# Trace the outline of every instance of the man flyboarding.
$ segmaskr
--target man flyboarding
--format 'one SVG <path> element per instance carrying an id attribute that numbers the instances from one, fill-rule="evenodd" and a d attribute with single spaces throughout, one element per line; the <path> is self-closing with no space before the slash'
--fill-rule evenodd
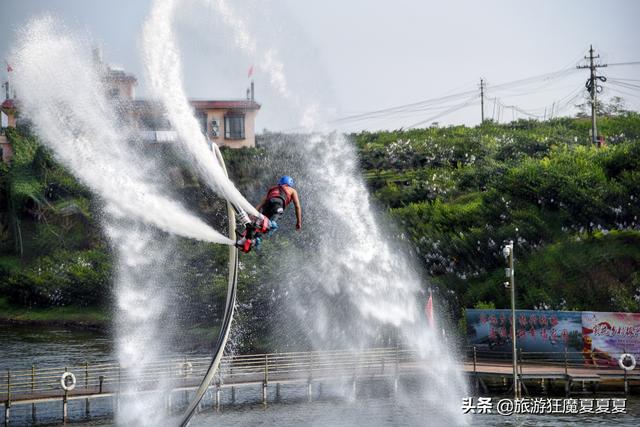
<path id="1" fill-rule="evenodd" d="M 252 247 L 258 246 L 261 241 L 262 235 L 268 232 L 275 231 L 278 227 L 277 221 L 282 215 L 289 204 L 293 203 L 295 207 L 296 219 L 296 229 L 300 230 L 302 226 L 302 218 L 301 207 L 298 194 L 294 187 L 294 180 L 289 176 L 282 176 L 277 185 L 269 188 L 266 195 L 256 208 L 261 214 L 257 217 L 253 218 L 253 221 L 248 220 L 246 213 L 241 212 L 240 216 L 241 220 L 245 225 L 245 230 L 241 235 L 236 244 L 243 252 L 248 253 Z"/>

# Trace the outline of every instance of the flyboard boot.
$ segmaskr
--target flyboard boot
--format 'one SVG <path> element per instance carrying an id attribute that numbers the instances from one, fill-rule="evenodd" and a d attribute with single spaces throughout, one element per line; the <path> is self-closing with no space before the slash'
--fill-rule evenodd
<path id="1" fill-rule="evenodd" d="M 259 246 L 263 234 L 268 232 L 271 228 L 271 221 L 265 216 L 261 214 L 251 219 L 247 213 L 243 211 L 238 211 L 238 221 L 244 226 L 244 230 L 239 234 L 239 238 L 235 244 L 242 252 L 247 253 L 254 247 Z"/>

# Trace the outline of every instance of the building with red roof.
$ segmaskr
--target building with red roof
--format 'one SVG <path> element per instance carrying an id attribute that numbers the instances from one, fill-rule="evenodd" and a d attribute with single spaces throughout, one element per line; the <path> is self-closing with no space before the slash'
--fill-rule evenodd
<path id="1" fill-rule="evenodd" d="M 119 101 L 120 119 L 136 129 L 141 139 L 151 143 L 171 143 L 177 141 L 177 136 L 166 119 L 163 106 L 156 100 L 135 99 L 136 77 L 122 70 L 111 67 L 103 61 L 101 51 L 96 48 L 93 53 L 94 64 L 100 72 L 107 98 Z M 232 148 L 255 147 L 255 118 L 261 106 L 254 99 L 254 88 L 252 83 L 246 99 L 224 100 L 204 100 L 198 99 L 190 100 L 195 116 L 200 124 L 202 132 L 209 143 Z M 7 116 L 2 126 L 15 127 L 19 116 L 19 101 L 9 97 L 9 88 L 7 83 L 7 97 L 0 106 L 0 110 Z M 5 163 L 10 161 L 13 151 L 2 127 L 0 131 L 0 157 Z"/>

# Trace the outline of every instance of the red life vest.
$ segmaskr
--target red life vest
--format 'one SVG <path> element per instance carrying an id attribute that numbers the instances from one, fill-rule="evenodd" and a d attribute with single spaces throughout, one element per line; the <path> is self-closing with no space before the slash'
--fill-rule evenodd
<path id="1" fill-rule="evenodd" d="M 271 187 L 268 191 L 267 196 L 267 200 L 275 198 L 280 198 L 283 202 L 283 207 L 286 208 L 291 201 L 291 197 L 282 184 L 277 186 Z"/>

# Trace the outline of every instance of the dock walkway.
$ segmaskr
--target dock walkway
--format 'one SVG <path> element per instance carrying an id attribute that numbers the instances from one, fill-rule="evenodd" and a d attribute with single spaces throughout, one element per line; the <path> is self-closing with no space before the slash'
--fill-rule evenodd
<path id="1" fill-rule="evenodd" d="M 395 392 L 401 378 L 431 375 L 438 372 L 437 360 L 421 358 L 415 350 L 399 348 L 373 348 L 359 351 L 347 350 L 300 352 L 229 356 L 223 358 L 219 370 L 210 387 L 214 393 L 215 404 L 219 409 L 221 388 L 232 388 L 232 396 L 240 386 L 262 386 L 263 403 L 267 404 L 267 386 L 291 383 L 307 384 L 307 398 L 312 399 L 312 383 L 335 381 L 351 383 L 355 396 L 358 383 L 366 380 L 389 379 Z M 112 397 L 116 405 L 118 399 L 134 390 L 138 393 L 151 392 L 166 392 L 169 406 L 173 392 L 193 390 L 197 388 L 211 361 L 210 357 L 184 357 L 179 359 L 169 359 L 150 364 L 140 373 L 135 366 L 127 367 L 115 363 L 91 364 L 58 368 L 40 368 L 35 366 L 26 370 L 7 370 L 0 378 L 0 399 L 4 404 L 6 425 L 10 419 L 10 408 L 15 405 L 32 404 L 34 412 L 37 403 L 63 401 L 63 420 L 67 419 L 67 401 L 85 398 L 88 415 L 91 399 Z M 519 352 L 519 375 L 526 393 L 532 392 L 545 394 L 559 388 L 568 396 L 573 394 L 596 393 L 604 383 L 611 390 L 628 393 L 640 385 L 640 368 L 628 372 L 616 367 L 598 367 L 596 363 L 585 363 L 575 354 L 565 352 L 540 354 Z M 460 367 L 469 378 L 476 394 L 507 393 L 513 378 L 513 367 L 507 355 L 481 353 L 470 347 Z M 76 377 L 73 389 L 64 390 L 61 379 L 66 372 Z"/>

